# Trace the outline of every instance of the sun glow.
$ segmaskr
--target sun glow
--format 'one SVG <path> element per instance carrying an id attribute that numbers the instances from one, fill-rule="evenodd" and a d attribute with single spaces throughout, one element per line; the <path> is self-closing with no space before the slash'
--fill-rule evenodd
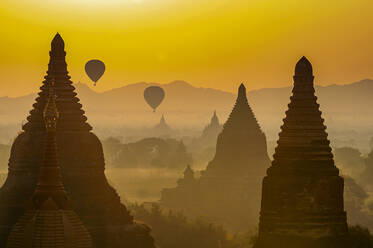
<path id="1" fill-rule="evenodd" d="M 280 87 L 290 84 L 293 64 L 303 55 L 309 57 L 318 70 L 318 81 L 324 84 L 350 82 L 373 76 L 371 68 L 373 30 L 370 11 L 373 7 L 373 1 L 361 0 L 352 1 L 324 0 L 303 1 L 287 0 L 202 0 L 196 1 L 184 0 L 0 0 L 0 23 L 2 34 L 0 41 L 0 96 L 7 95 L 13 96 L 29 93 L 39 87 L 41 78 L 46 69 L 50 41 L 56 32 L 60 32 L 66 43 L 68 67 L 73 81 L 89 82 L 84 71 L 85 62 L 93 58 L 103 60 L 107 66 L 107 71 L 95 90 L 106 90 L 126 84 L 142 81 L 154 81 L 165 83 L 177 79 L 182 79 L 203 87 L 219 88 L 224 90 L 235 91 L 237 82 L 246 81 L 248 89 L 267 87 Z"/>

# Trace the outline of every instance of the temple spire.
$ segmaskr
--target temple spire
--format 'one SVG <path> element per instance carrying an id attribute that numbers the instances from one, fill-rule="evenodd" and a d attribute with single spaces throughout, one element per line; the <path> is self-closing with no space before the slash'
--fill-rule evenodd
<path id="1" fill-rule="evenodd" d="M 56 97 L 54 89 L 54 81 L 53 79 L 49 85 L 49 93 L 48 100 L 43 112 L 43 116 L 46 129 L 46 134 L 44 158 L 42 165 L 41 164 L 39 179 L 32 200 L 33 204 L 36 209 L 40 208 L 48 200 L 52 200 L 57 205 L 59 209 L 64 209 L 67 207 L 68 199 L 63 184 L 59 165 L 58 164 L 56 142 L 56 130 L 59 113 L 56 104 Z"/>
<path id="2" fill-rule="evenodd" d="M 215 158 L 208 164 L 205 174 L 218 168 L 225 170 L 228 173 L 246 175 L 256 170 L 260 171 L 260 176 L 264 175 L 266 169 L 265 166 L 260 166 L 258 170 L 256 166 L 245 162 L 249 161 L 248 154 L 254 153 L 252 160 L 257 157 L 263 158 L 262 164 L 267 164 L 268 160 L 268 157 L 266 153 L 266 141 L 265 136 L 261 129 L 249 104 L 247 99 L 245 86 L 242 83 L 239 87 L 236 102 L 228 119 L 225 123 L 222 131 L 219 135 L 217 141 Z M 234 156 L 231 154 L 237 154 Z M 232 143 L 234 139 L 234 144 Z"/>
<path id="3" fill-rule="evenodd" d="M 165 118 L 163 113 L 160 121 L 160 124 L 166 124 Z"/>
<path id="4" fill-rule="evenodd" d="M 239 87 L 238 95 L 238 99 L 242 100 L 243 101 L 246 99 L 247 102 L 246 93 L 246 88 L 242 82 Z"/>
<path id="5" fill-rule="evenodd" d="M 54 78 L 59 77 L 66 78 L 67 74 L 68 74 L 67 69 L 67 65 L 65 61 L 65 59 L 66 53 L 64 49 L 65 45 L 63 40 L 59 33 L 57 33 L 53 39 L 51 43 L 50 60 L 48 67 L 48 73 L 47 77 L 49 78 L 54 77 Z"/>
<path id="6" fill-rule="evenodd" d="M 312 64 L 303 56 L 298 62 L 295 67 L 294 84 L 293 93 L 285 119 L 279 135 L 278 145 L 275 151 L 273 165 L 281 164 L 282 165 L 295 165 L 303 167 L 312 164 L 324 165 L 323 170 L 327 171 L 331 170 L 338 174 L 337 170 L 334 165 L 333 156 L 331 152 L 330 143 L 327 138 L 326 127 L 324 124 L 324 120 L 321 116 L 321 112 L 315 94 L 313 83 L 314 78 L 312 72 Z M 272 167 L 269 171 L 275 171 L 277 167 Z M 312 159 L 310 159 L 317 154 L 319 155 Z"/>
<path id="7" fill-rule="evenodd" d="M 312 66 L 308 59 L 304 56 L 297 62 L 295 69 L 295 76 L 313 76 L 313 71 Z"/>
<path id="8" fill-rule="evenodd" d="M 34 109 L 30 111 L 30 116 L 27 117 L 28 122 L 23 126 L 23 130 L 27 131 L 36 130 L 41 131 L 45 130 L 45 127 L 43 117 L 43 111 L 48 99 L 48 91 L 49 85 L 52 80 L 54 81 L 54 87 L 56 96 L 58 96 L 59 100 L 57 104 L 59 108 L 60 120 L 57 126 L 57 131 L 65 130 L 72 131 L 84 130 L 89 131 L 93 128 L 87 123 L 86 124 L 87 119 L 84 115 L 84 111 L 80 108 L 83 106 L 79 103 L 79 100 L 76 96 L 75 90 L 67 70 L 67 64 L 65 60 L 66 53 L 64 49 L 65 44 L 60 34 L 58 32 L 54 37 L 51 43 L 51 49 L 49 53 L 50 57 L 47 74 L 43 83 L 43 85 L 34 105 L 33 104 Z"/>
<path id="9" fill-rule="evenodd" d="M 236 102 L 230 115 L 228 119 L 224 125 L 224 129 L 223 130 L 232 128 L 233 129 L 240 129 L 246 125 L 248 125 L 253 132 L 260 131 L 260 127 L 250 106 L 249 106 L 246 94 L 246 89 L 243 83 L 239 87 Z"/>
<path id="10" fill-rule="evenodd" d="M 351 247 L 343 243 L 347 235 L 347 226 L 346 215 L 343 205 L 343 178 L 339 176 L 339 172 L 334 163 L 332 151 L 326 130 L 313 85 L 314 80 L 311 63 L 303 56 L 296 65 L 295 69 L 293 94 L 290 98 L 290 102 L 281 130 L 273 158 L 272 165 L 267 171 L 267 175 L 263 180 L 258 243 L 254 248 L 276 248 L 280 242 L 283 247 L 328 247 L 332 248 Z"/>
<path id="11" fill-rule="evenodd" d="M 59 166 L 57 160 L 56 137 L 56 128 L 59 115 L 55 101 L 56 97 L 54 89 L 54 78 L 49 84 L 49 92 L 48 99 L 43 112 L 43 116 L 46 130 L 45 151 L 44 160 L 40 168 L 40 173 L 37 185 L 28 207 L 25 213 L 17 222 L 14 226 L 8 238 L 7 244 L 7 248 L 41 248 L 39 247 L 48 248 L 66 247 L 73 248 L 92 248 L 92 239 L 86 228 L 73 210 L 71 202 L 66 193 L 63 185 Z"/>
<path id="12" fill-rule="evenodd" d="M 56 53 L 59 52 L 62 54 L 64 51 L 64 45 L 65 45 L 63 40 L 59 33 L 57 31 L 57 33 L 54 37 L 51 43 L 51 51 Z"/>
<path id="13" fill-rule="evenodd" d="M 212 118 L 211 119 L 210 126 L 218 126 L 220 125 L 219 120 L 216 113 L 216 110 L 215 110 Z"/>

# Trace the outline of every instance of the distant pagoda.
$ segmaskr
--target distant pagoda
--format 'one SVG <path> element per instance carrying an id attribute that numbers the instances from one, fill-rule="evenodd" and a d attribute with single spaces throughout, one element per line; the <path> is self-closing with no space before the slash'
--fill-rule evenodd
<path id="1" fill-rule="evenodd" d="M 311 63 L 303 56 L 295 66 L 294 84 L 293 93 L 280 134 L 272 165 L 268 170 L 263 182 L 262 193 L 262 203 L 260 215 L 259 238 L 255 248 L 295 247 L 309 248 L 331 248 L 344 247 L 347 235 L 346 215 L 343 204 L 343 179 L 339 175 L 339 171 L 334 164 L 333 158 L 323 119 L 322 119 L 313 84 L 314 77 Z"/>
<path id="2" fill-rule="evenodd" d="M 217 139 L 216 152 L 215 156 L 212 161 L 208 164 L 206 171 L 203 172 L 201 178 L 208 177 L 233 175 L 237 175 L 245 177 L 258 176 L 260 181 L 262 176 L 264 176 L 270 162 L 267 152 L 266 138 L 259 125 L 251 108 L 248 103 L 245 86 L 241 84 L 238 91 L 238 96 L 236 102 L 230 115 Z"/>
<path id="3" fill-rule="evenodd" d="M 47 74 L 35 103 L 28 118 L 28 122 L 23 127 L 23 132 L 18 135 L 13 144 L 9 161 L 9 170 L 7 179 L 0 191 L 0 248 L 4 246 L 11 228 L 24 213 L 27 201 L 33 194 L 38 180 L 39 172 L 43 159 L 43 149 L 46 132 L 43 117 L 43 113 L 48 97 L 48 85 L 54 78 L 56 97 L 56 103 L 60 117 L 56 128 L 57 144 L 59 156 L 58 162 L 61 167 L 62 178 L 66 190 L 71 199 L 74 209 L 92 236 L 94 248 L 117 247 L 154 247 L 153 240 L 150 234 L 150 229 L 145 225 L 136 223 L 126 208 L 120 201 L 118 194 L 108 183 L 104 173 L 105 168 L 104 157 L 101 142 L 91 131 L 92 127 L 88 124 L 80 103 L 67 71 L 67 65 L 65 61 L 64 41 L 58 33 L 51 42 L 50 60 Z"/>
<path id="4" fill-rule="evenodd" d="M 209 124 L 205 127 L 200 138 L 199 137 L 199 142 L 206 143 L 211 143 L 209 142 L 216 144 L 216 141 L 217 137 L 222 130 L 222 126 L 219 121 L 219 120 L 215 110 L 214 113 Z"/>
<path id="5" fill-rule="evenodd" d="M 239 87 L 238 95 L 236 103 L 217 140 L 216 153 L 214 158 L 208 165 L 206 170 L 201 172 L 201 177 L 196 180 L 190 180 L 189 184 L 184 183 L 175 188 L 169 189 L 164 189 L 162 193 L 161 204 L 166 207 L 182 209 L 185 213 L 196 216 L 207 216 L 213 220 L 225 225 L 232 229 L 238 230 L 242 228 L 247 228 L 249 221 L 252 227 L 256 226 L 260 204 L 260 183 L 265 174 L 266 169 L 270 166 L 270 161 L 267 153 L 266 138 L 259 125 L 248 103 L 246 95 L 246 90 L 243 84 Z"/>
<path id="6" fill-rule="evenodd" d="M 18 221 L 13 228 L 9 236 L 7 244 L 7 248 L 92 248 L 92 240 L 90 235 L 74 211 L 70 200 L 65 191 L 57 159 L 56 134 L 56 127 L 59 114 L 56 105 L 54 92 L 51 85 L 49 94 L 49 98 L 43 114 L 46 128 L 46 136 L 44 158 L 40 171 L 39 179 L 36 188 L 25 213 Z"/>
<path id="7" fill-rule="evenodd" d="M 177 182 L 179 186 L 185 185 L 189 185 L 195 182 L 196 179 L 195 178 L 194 172 L 190 165 L 188 165 L 183 174 L 185 176 L 177 181 L 179 182 Z"/>
<path id="8" fill-rule="evenodd" d="M 167 124 L 163 113 L 159 123 L 153 127 L 152 131 L 153 135 L 158 136 L 167 136 L 171 134 L 172 130 L 168 124 Z"/>

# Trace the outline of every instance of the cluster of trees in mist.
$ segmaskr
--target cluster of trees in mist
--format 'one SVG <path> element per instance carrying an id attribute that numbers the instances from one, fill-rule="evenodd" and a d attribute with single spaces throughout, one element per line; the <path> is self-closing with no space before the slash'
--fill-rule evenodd
<path id="1" fill-rule="evenodd" d="M 365 155 L 361 153 L 358 149 L 350 147 L 340 147 L 333 149 L 334 156 L 336 165 L 340 170 L 345 182 L 344 198 L 345 208 L 348 214 L 348 220 L 350 224 L 359 224 L 373 230 L 373 200 L 372 196 L 373 188 L 373 150 L 369 153 Z"/>
<path id="2" fill-rule="evenodd" d="M 222 226 L 218 226 L 205 220 L 202 218 L 190 219 L 186 217 L 180 212 L 176 213 L 171 211 L 165 211 L 157 204 L 153 204 L 147 208 L 143 205 L 134 204 L 128 206 L 136 220 L 147 223 L 152 229 L 152 233 L 158 246 L 164 248 L 191 248 L 251 248 L 257 239 L 257 232 L 244 232 L 232 234 L 228 233 Z M 351 248 L 373 248 L 373 237 L 369 229 L 358 225 L 349 226 L 349 239 L 351 243 Z"/>
<path id="3" fill-rule="evenodd" d="M 146 138 L 133 143 L 123 144 L 119 139 L 111 137 L 102 142 L 106 161 L 109 166 L 120 168 L 157 168 L 180 169 L 184 168 L 189 164 L 193 163 L 192 156 L 187 150 L 182 140 L 155 138 Z"/>
<path id="4" fill-rule="evenodd" d="M 143 205 L 130 205 L 129 207 L 136 220 L 147 223 L 152 229 L 152 233 L 159 247 L 166 248 L 191 248 L 189 247 L 198 248 L 249 248 L 255 243 L 256 235 L 249 232 L 233 234 L 230 234 L 222 227 L 209 222 L 200 217 L 195 219 L 189 219 L 180 212 L 176 213 L 171 211 L 165 212 L 167 211 L 162 210 L 158 204 L 152 204 L 152 207 L 147 208 Z"/>

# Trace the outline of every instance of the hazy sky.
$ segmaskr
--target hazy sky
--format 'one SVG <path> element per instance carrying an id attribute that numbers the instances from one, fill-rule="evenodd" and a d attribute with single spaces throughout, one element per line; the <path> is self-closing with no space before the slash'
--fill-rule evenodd
<path id="1" fill-rule="evenodd" d="M 369 0 L 193 0 L 0 0 L 0 23 L 1 27 L 0 48 L 0 96 L 15 96 L 37 91 L 47 68 L 51 40 L 58 30 L 64 39 L 66 46 L 68 68 L 74 82 L 82 81 L 90 83 L 84 72 L 84 63 L 90 59 L 102 59 L 106 64 L 107 70 L 95 90 L 102 91 L 141 81 L 149 81 L 165 83 L 178 79 L 185 80 L 197 86 L 210 87 L 233 91 L 242 80 L 249 90 L 266 87 L 279 87 L 291 84 L 294 64 L 302 55 L 306 55 L 314 66 L 317 84 L 345 83 L 373 77 L 373 1 Z"/>

